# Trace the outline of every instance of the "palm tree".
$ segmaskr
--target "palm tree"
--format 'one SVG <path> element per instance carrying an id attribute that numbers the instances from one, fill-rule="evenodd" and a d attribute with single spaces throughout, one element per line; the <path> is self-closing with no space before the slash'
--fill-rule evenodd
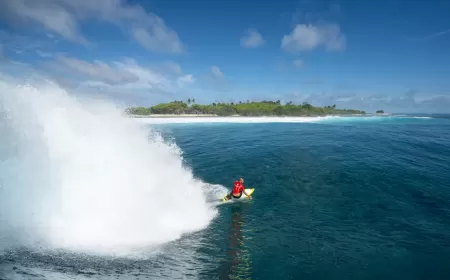
<path id="1" fill-rule="evenodd" d="M 191 103 L 191 99 L 189 98 L 188 97 L 187 103 L 190 104 Z"/>

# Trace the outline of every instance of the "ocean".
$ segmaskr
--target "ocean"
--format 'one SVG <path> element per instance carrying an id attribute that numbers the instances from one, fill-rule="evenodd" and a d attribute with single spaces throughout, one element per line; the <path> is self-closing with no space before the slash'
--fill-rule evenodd
<path id="1" fill-rule="evenodd" d="M 450 115 L 412 115 L 303 118 L 211 118 L 133 119 L 124 117 L 116 106 L 97 100 L 77 99 L 56 87 L 13 87 L 0 83 L 0 279 L 450 279 L 450 170 Z M 243 176 L 246 188 L 256 188 L 252 199 L 223 203 L 219 200 L 231 190 L 233 181 Z"/>

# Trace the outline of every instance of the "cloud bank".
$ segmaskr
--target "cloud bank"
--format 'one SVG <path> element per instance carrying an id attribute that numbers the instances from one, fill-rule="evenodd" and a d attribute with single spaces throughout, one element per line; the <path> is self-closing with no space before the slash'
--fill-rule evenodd
<path id="1" fill-rule="evenodd" d="M 436 95 L 435 96 L 425 95 L 419 96 L 416 91 L 410 90 L 402 95 L 394 96 L 379 94 L 366 95 L 354 94 L 337 94 L 317 93 L 309 94 L 296 92 L 280 96 L 280 99 L 286 102 L 291 101 L 298 104 L 305 102 L 318 106 L 327 106 L 336 105 L 338 108 L 357 109 L 365 110 L 367 112 L 374 112 L 377 110 L 384 110 L 385 112 L 396 113 L 416 113 L 433 112 L 435 113 L 450 112 L 450 96 Z"/>
<path id="2" fill-rule="evenodd" d="M 150 51 L 159 52 L 180 53 L 184 51 L 183 45 L 176 32 L 168 27 L 163 20 L 156 15 L 145 11 L 140 5 L 132 5 L 123 0 L 42 0 L 38 1 L 34 0 L 4 0 L 0 2 L 1 17 L 13 24 L 17 23 L 35 25 L 39 25 L 71 41 L 84 45 L 91 45 L 88 39 L 83 36 L 80 31 L 80 25 L 83 21 L 90 20 L 97 20 L 105 23 L 114 25 L 121 29 L 128 31 L 129 35 L 137 41 L 141 46 Z"/>

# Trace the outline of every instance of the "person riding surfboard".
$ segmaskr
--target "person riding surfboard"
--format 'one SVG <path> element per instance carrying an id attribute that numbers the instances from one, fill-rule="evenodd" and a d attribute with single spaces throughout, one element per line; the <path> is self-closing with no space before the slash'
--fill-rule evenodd
<path id="1" fill-rule="evenodd" d="M 234 182 L 233 190 L 226 196 L 227 201 L 228 200 L 232 198 L 239 199 L 242 195 L 243 192 L 249 199 L 252 199 L 251 195 L 248 195 L 245 190 L 245 188 L 243 184 L 245 179 L 241 178 L 239 180 Z"/>

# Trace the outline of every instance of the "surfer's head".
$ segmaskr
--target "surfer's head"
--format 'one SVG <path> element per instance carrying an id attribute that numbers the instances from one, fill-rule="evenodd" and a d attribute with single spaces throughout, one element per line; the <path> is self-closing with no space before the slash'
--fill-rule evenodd
<path id="1" fill-rule="evenodd" d="M 239 180 L 240 183 L 244 183 L 244 179 L 241 177 Z"/>

